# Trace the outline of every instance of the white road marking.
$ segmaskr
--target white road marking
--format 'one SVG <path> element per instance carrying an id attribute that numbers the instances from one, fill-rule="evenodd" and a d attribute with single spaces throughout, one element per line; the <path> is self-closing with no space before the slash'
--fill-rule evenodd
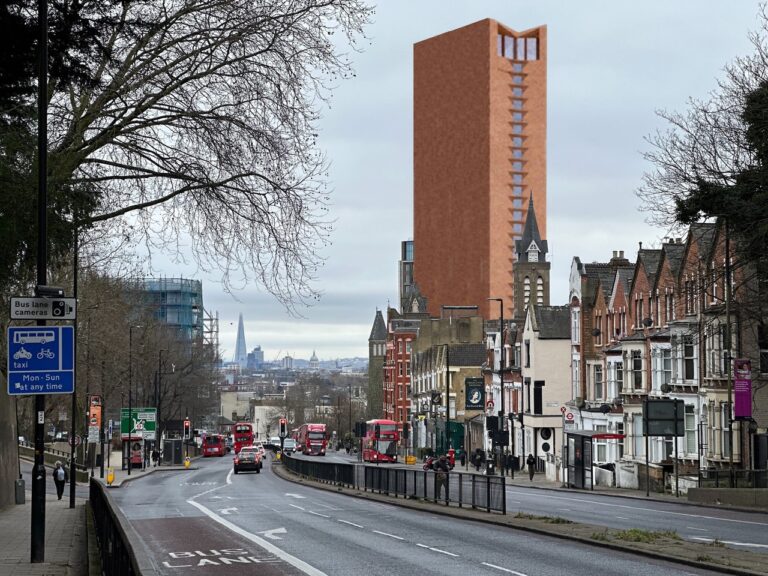
<path id="1" fill-rule="evenodd" d="M 685 528 L 687 529 L 699 531 L 708 531 L 707 529 L 694 527 L 688 526 Z"/>
<path id="2" fill-rule="evenodd" d="M 482 565 L 496 569 L 501 571 L 507 573 L 513 574 L 517 576 L 527 576 L 526 574 L 499 566 L 485 562 L 482 562 Z"/>
<path id="3" fill-rule="evenodd" d="M 288 504 L 292 507 L 299 509 L 303 511 L 305 511 L 305 508 L 302 507 L 297 505 L 292 504 Z"/>
<path id="4" fill-rule="evenodd" d="M 285 496 L 292 497 L 298 499 L 303 499 L 307 498 L 305 496 L 293 493 L 286 493 Z"/>
<path id="5" fill-rule="evenodd" d="M 329 509 L 329 510 L 338 511 L 342 510 L 342 509 L 337 507 L 325 504 L 321 502 L 315 502 L 316 505 Z"/>
<path id="6" fill-rule="evenodd" d="M 630 518 L 620 516 L 616 516 L 617 519 L 627 520 Z"/>
<path id="7" fill-rule="evenodd" d="M 226 482 L 228 485 L 233 483 L 232 482 L 233 469 L 230 469 L 230 470 L 226 478 Z"/>
<path id="8" fill-rule="evenodd" d="M 346 524 L 360 528 L 364 528 L 364 526 L 345 520 L 341 519 L 337 519 L 338 522 Z"/>
<path id="9" fill-rule="evenodd" d="M 232 513 L 232 511 L 236 511 L 238 509 L 235 507 L 228 507 L 230 508 L 219 509 L 219 511 L 221 514 L 228 515 Z"/>
<path id="10" fill-rule="evenodd" d="M 654 509 L 636 506 L 617 504 L 613 504 L 605 502 L 599 502 L 599 506 L 622 508 L 652 512 L 655 514 L 665 514 L 727 522 L 739 523 L 753 525 L 764 526 L 768 526 L 768 523 L 716 517 L 710 516 Z M 577 498 L 556 496 L 547 494 L 547 499 L 555 499 L 585 503 L 593 505 L 598 503 L 596 500 L 583 499 Z M 530 495 L 526 493 L 518 491 L 509 491 L 509 493 L 524 495 Z"/>
<path id="11" fill-rule="evenodd" d="M 307 511 L 311 514 L 322 517 L 326 518 L 330 518 L 330 516 L 313 511 Z"/>
<path id="12" fill-rule="evenodd" d="M 418 543 L 416 545 L 423 548 L 428 549 L 435 552 L 447 555 L 454 557 L 458 557 L 458 555 L 453 553 L 442 550 L 422 544 Z"/>
<path id="13" fill-rule="evenodd" d="M 262 534 L 266 537 L 273 540 L 279 540 L 283 539 L 275 534 L 286 534 L 287 530 L 283 527 L 270 530 L 259 532 L 259 534 Z"/>
<path id="14" fill-rule="evenodd" d="M 763 544 L 743 542 L 729 541 L 721 540 L 717 540 L 723 544 L 735 546 L 753 547 L 762 548 L 768 548 L 768 544 Z M 691 537 L 692 540 L 696 540 L 708 542 L 713 542 L 714 539 L 702 537 Z"/>
<path id="15" fill-rule="evenodd" d="M 186 501 L 197 508 L 212 519 L 234 532 L 262 547 L 274 555 L 295 567 L 310 576 L 326 576 L 328 575 L 316 568 L 284 551 L 268 541 L 239 527 L 208 509 L 204 506 L 194 501 L 194 499 L 190 499 Z"/>
<path id="16" fill-rule="evenodd" d="M 399 536 L 384 532 L 376 530 L 373 530 L 373 532 L 382 535 L 399 540 L 404 540 L 404 538 Z"/>
<path id="17" fill-rule="evenodd" d="M 570 509 L 566 508 L 561 508 L 558 510 L 565 511 L 571 511 Z"/>

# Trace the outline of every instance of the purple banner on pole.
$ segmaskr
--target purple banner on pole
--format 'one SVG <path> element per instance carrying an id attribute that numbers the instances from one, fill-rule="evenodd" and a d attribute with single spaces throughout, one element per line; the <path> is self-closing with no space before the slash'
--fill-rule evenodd
<path id="1" fill-rule="evenodd" d="M 747 359 L 734 359 L 734 419 L 752 419 L 752 396 L 751 361 Z"/>

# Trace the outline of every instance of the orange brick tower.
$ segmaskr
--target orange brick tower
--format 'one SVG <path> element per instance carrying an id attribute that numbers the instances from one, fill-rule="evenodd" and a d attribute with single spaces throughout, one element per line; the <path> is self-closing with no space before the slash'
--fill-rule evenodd
<path id="1" fill-rule="evenodd" d="M 414 44 L 414 276 L 422 294 L 427 297 L 429 314 L 438 316 L 442 305 L 477 305 L 485 318 L 497 316 L 498 303 L 486 301 L 490 297 L 503 297 L 505 318 L 515 317 L 513 270 L 515 259 L 515 242 L 522 239 L 529 199 L 531 195 L 542 240 L 546 237 L 546 26 L 517 33 L 494 20 L 487 19 Z"/>

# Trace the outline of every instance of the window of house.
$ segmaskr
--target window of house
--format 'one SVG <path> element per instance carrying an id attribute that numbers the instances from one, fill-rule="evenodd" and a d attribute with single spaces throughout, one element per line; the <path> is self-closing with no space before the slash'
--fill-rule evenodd
<path id="1" fill-rule="evenodd" d="M 604 438 L 595 438 L 596 454 L 596 462 L 603 463 L 607 461 L 607 440 Z M 607 433 L 607 425 L 595 425 L 595 431 L 599 433 Z"/>
<path id="2" fill-rule="evenodd" d="M 525 340 L 524 344 L 525 356 L 525 367 L 530 367 L 531 357 L 531 347 L 530 340 Z"/>
<path id="3" fill-rule="evenodd" d="M 625 438 L 621 438 L 616 441 L 618 449 L 618 459 L 623 458 L 625 449 Z M 624 422 L 617 422 L 617 433 L 624 436 L 625 425 L 624 427 Z"/>
<path id="4" fill-rule="evenodd" d="M 533 392 L 534 392 L 533 403 L 533 414 L 539 415 L 543 414 L 543 388 L 546 383 L 542 380 L 537 380 L 533 382 L 534 387 Z"/>
<path id="5" fill-rule="evenodd" d="M 513 97 L 514 96 L 518 98 L 519 98 L 523 97 L 524 93 L 524 92 L 523 88 L 519 87 L 514 87 L 512 90 Z"/>
<path id="6" fill-rule="evenodd" d="M 514 198 L 512 202 L 513 208 L 522 208 L 523 206 L 523 202 L 522 198 Z"/>
<path id="7" fill-rule="evenodd" d="M 514 223 L 512 227 L 513 232 L 522 232 L 522 227 L 523 227 L 521 223 Z"/>
<path id="8" fill-rule="evenodd" d="M 710 270 L 711 278 L 711 300 L 713 304 L 717 302 L 718 286 L 717 271 L 715 267 L 715 263 L 713 261 L 711 264 L 711 272 Z"/>
<path id="9" fill-rule="evenodd" d="M 411 374 L 411 368 L 410 363 L 406 363 L 405 365 L 406 371 L 406 376 L 410 376 Z"/>
<path id="10" fill-rule="evenodd" d="M 518 124 L 514 124 L 512 127 L 512 130 L 513 134 L 522 134 L 522 125 Z"/>
<path id="11" fill-rule="evenodd" d="M 521 63 L 514 63 L 513 62 L 512 67 L 513 72 L 519 73 L 523 71 L 523 64 Z"/>
<path id="12" fill-rule="evenodd" d="M 687 315 L 693 314 L 695 310 L 694 309 L 695 298 L 694 291 L 694 282 L 690 280 L 686 280 L 685 285 L 685 310 Z"/>
<path id="13" fill-rule="evenodd" d="M 653 316 L 655 300 L 654 296 L 649 294 L 648 302 L 649 304 L 648 309 L 648 313 L 652 320 L 656 320 L 655 319 L 651 317 Z M 654 324 L 657 322 L 653 322 Z"/>
<path id="14" fill-rule="evenodd" d="M 758 324 L 758 344 L 760 357 L 759 358 L 760 373 L 768 373 L 768 325 L 762 324 Z"/>
<path id="15" fill-rule="evenodd" d="M 514 38 L 510 36 L 504 36 L 504 57 L 510 59 L 514 59 Z"/>
<path id="16" fill-rule="evenodd" d="M 404 374 L 403 364 L 402 362 L 398 362 L 398 375 L 402 377 Z"/>
<path id="17" fill-rule="evenodd" d="M 517 171 L 522 171 L 523 169 L 523 163 L 520 161 L 514 161 L 516 162 L 512 162 L 512 170 Z"/>
<path id="18" fill-rule="evenodd" d="M 514 149 L 512 153 L 514 159 L 522 159 L 524 154 L 522 149 Z"/>
<path id="19" fill-rule="evenodd" d="M 408 340 L 410 341 L 406 341 L 405 346 L 405 350 L 407 354 L 410 354 L 412 349 L 412 341 Z"/>
<path id="20" fill-rule="evenodd" d="M 572 343 L 576 344 L 580 344 L 580 313 L 578 308 L 574 308 L 571 312 L 571 335 Z"/>
<path id="21" fill-rule="evenodd" d="M 513 84 L 514 84 L 518 85 L 523 83 L 523 77 L 520 75 L 514 75 L 512 79 Z"/>
<path id="22" fill-rule="evenodd" d="M 685 452 L 690 455 L 698 452 L 697 448 L 696 435 L 695 414 L 693 404 L 685 405 Z"/>
<path id="23" fill-rule="evenodd" d="M 512 101 L 512 106 L 514 110 L 522 110 L 523 108 L 523 101 L 519 99 L 516 99 Z"/>
<path id="24" fill-rule="evenodd" d="M 642 388 L 642 356 L 640 350 L 631 350 L 631 364 L 632 378 L 633 388 L 636 390 Z"/>
<path id="25" fill-rule="evenodd" d="M 692 336 L 685 336 L 683 339 L 683 380 L 695 380 L 695 349 Z"/>
<path id="26" fill-rule="evenodd" d="M 633 451 L 635 457 L 643 456 L 645 452 L 643 429 L 643 420 L 641 414 L 635 414 L 633 422 Z"/>
<path id="27" fill-rule="evenodd" d="M 603 367 L 600 365 L 595 365 L 593 369 L 594 399 L 597 400 L 602 400 L 604 396 Z"/>
<path id="28" fill-rule="evenodd" d="M 661 315 L 660 303 L 661 299 L 657 291 L 657 293 L 654 301 L 655 303 L 655 325 L 660 326 L 663 324 Z"/>
<path id="29" fill-rule="evenodd" d="M 615 364 L 616 368 L 616 398 L 622 393 L 623 385 L 623 362 L 618 362 Z"/>
<path id="30" fill-rule="evenodd" d="M 660 373 L 661 379 L 660 384 L 666 384 L 668 385 L 672 383 L 672 354 L 670 348 L 661 349 L 660 366 Z"/>
<path id="31" fill-rule="evenodd" d="M 571 373 L 572 381 L 572 397 L 575 398 L 579 395 L 579 379 L 580 361 L 577 359 L 572 359 Z"/>
<path id="32" fill-rule="evenodd" d="M 523 192 L 523 187 L 521 186 L 513 186 L 512 192 L 513 196 L 519 197 L 522 196 Z"/>
<path id="33" fill-rule="evenodd" d="M 635 302 L 636 311 L 635 320 L 634 324 L 636 329 L 640 329 L 642 327 L 642 323 L 644 318 L 643 311 L 643 298 L 641 293 Z"/>
<path id="34" fill-rule="evenodd" d="M 524 60 L 526 55 L 525 44 L 525 38 L 516 38 L 516 60 Z"/>
<path id="35" fill-rule="evenodd" d="M 674 304 L 673 293 L 670 292 L 665 295 L 665 316 L 666 324 L 674 320 Z"/>
<path id="36" fill-rule="evenodd" d="M 721 456 L 724 458 L 729 458 L 731 454 L 731 436 L 729 433 L 730 412 L 728 402 L 722 402 L 720 406 L 721 432 Z"/>

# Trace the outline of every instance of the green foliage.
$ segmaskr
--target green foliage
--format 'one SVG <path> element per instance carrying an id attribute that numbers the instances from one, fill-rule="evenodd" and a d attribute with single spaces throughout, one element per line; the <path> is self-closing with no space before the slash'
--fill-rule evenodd
<path id="1" fill-rule="evenodd" d="M 518 512 L 514 517 L 520 519 L 538 520 L 543 521 L 550 524 L 572 524 L 572 521 L 561 517 L 553 517 L 541 515 L 536 515 L 522 512 Z"/>
<path id="2" fill-rule="evenodd" d="M 631 542 L 653 543 L 662 538 L 677 540 L 680 540 L 680 536 L 676 532 L 671 530 L 655 531 L 651 531 L 634 528 L 626 530 L 615 532 L 616 539 Z"/>

